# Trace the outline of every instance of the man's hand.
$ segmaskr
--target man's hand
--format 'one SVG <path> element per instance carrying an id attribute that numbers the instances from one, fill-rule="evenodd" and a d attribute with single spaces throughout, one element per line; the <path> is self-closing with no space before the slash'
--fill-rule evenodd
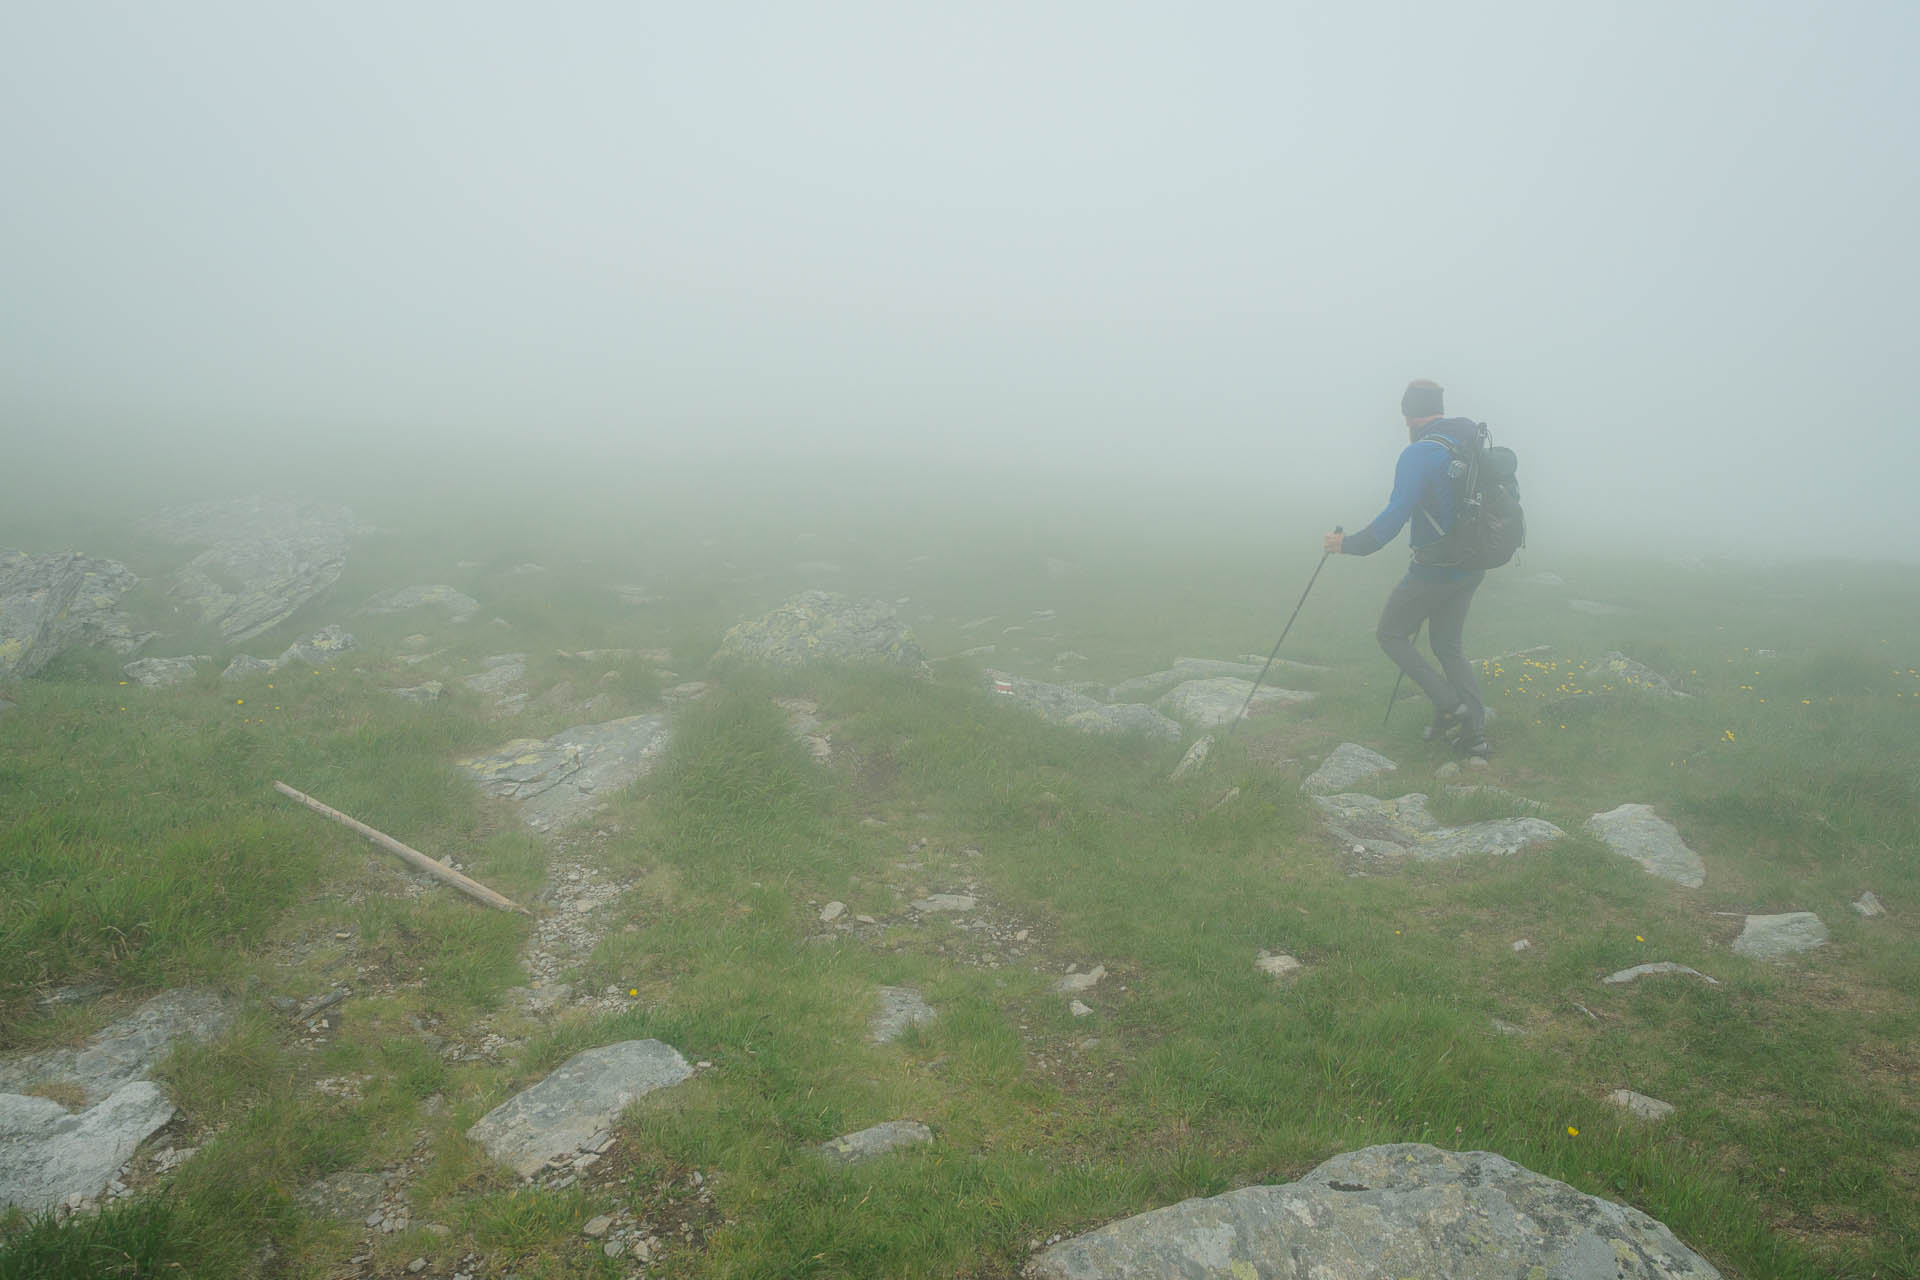
<path id="1" fill-rule="evenodd" d="M 1326 554 L 1341 554 L 1344 536 L 1340 530 L 1336 530 L 1325 534 L 1323 540 L 1323 547 Z"/>

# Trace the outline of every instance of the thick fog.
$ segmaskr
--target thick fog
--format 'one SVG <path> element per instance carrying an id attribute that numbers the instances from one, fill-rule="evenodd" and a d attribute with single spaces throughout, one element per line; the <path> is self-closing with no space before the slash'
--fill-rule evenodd
<path id="1" fill-rule="evenodd" d="M 583 472 L 642 491 L 687 458 L 750 475 L 805 462 L 857 483 L 990 486 L 1009 476 L 1086 501 L 1275 505 L 1291 524 L 1366 521 L 1386 497 L 1406 379 L 1427 376 L 1519 453 L 1536 538 L 1693 551 L 1914 558 L 1920 195 L 1920 91 L 1908 66 L 1920 35 L 1914 4 L 1340 5 L 892 4 L 212 4 L 13 4 L 1 20 L 0 411 L 10 493 L 126 494 L 151 479 L 217 496 L 252 489 L 349 491 L 356 474 L 556 483 Z"/>

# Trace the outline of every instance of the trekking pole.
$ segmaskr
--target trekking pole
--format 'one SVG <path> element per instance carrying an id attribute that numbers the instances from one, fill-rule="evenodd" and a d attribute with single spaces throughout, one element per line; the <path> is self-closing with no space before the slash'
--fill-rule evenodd
<path id="1" fill-rule="evenodd" d="M 1324 551 L 1322 559 L 1316 567 L 1291 616 L 1283 629 L 1260 674 L 1253 683 L 1243 707 L 1222 736 L 1223 740 L 1230 735 L 1247 713 L 1254 696 L 1277 655 L 1326 561 L 1332 553 Z M 1342 526 L 1336 526 L 1334 532 L 1343 533 Z"/>
<path id="2" fill-rule="evenodd" d="M 1405 671 L 1400 671 L 1396 678 L 1382 723 L 1382 729 L 1386 728 L 1397 699 L 1397 694 L 1405 677 Z M 1421 628 L 1417 626 L 1415 631 L 1410 638 L 1410 642 L 1417 641 Z"/>

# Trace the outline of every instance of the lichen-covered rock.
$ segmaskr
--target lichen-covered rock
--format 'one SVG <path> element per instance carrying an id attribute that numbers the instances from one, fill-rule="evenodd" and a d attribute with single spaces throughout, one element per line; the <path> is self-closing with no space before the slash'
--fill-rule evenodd
<path id="1" fill-rule="evenodd" d="M 239 655 L 232 659 L 226 668 L 221 672 L 220 679 L 225 682 L 237 681 L 276 670 L 276 664 L 267 660 L 248 655 Z"/>
<path id="2" fill-rule="evenodd" d="M 1303 783 L 1303 788 L 1311 793 L 1324 794 L 1343 792 L 1358 784 L 1397 770 L 1397 765 L 1385 756 L 1353 743 L 1341 743 Z"/>
<path id="3" fill-rule="evenodd" d="M 693 1071 L 678 1051 L 658 1040 L 649 1039 L 620 1042 L 576 1054 L 538 1083 L 502 1103 L 469 1129 L 467 1136 L 485 1148 L 490 1156 L 527 1178 L 538 1172 L 550 1159 L 578 1151 L 601 1130 L 610 1128 L 627 1106 L 646 1094 L 685 1081 Z"/>
<path id="4" fill-rule="evenodd" d="M 193 656 L 157 657 L 138 659 L 123 666 L 123 672 L 130 681 L 149 688 L 167 688 L 188 682 L 196 676 L 199 659 Z"/>
<path id="5" fill-rule="evenodd" d="M 725 633 L 717 656 L 787 667 L 827 661 L 877 662 L 919 669 L 926 661 L 910 630 L 896 618 L 892 606 L 877 600 L 854 600 L 828 591 L 804 591 L 760 618 L 738 624 Z"/>
<path id="6" fill-rule="evenodd" d="M 78 1048 L 58 1047 L 0 1059 L 0 1090 L 17 1091 L 38 1083 L 57 1082 L 82 1090 L 90 1101 L 99 1101 L 124 1085 L 140 1079 L 179 1041 L 207 1042 L 226 1029 L 233 1012 L 228 1002 L 213 992 L 192 988 L 177 988 L 160 993 L 91 1036 Z"/>
<path id="7" fill-rule="evenodd" d="M 462 678 L 462 683 L 470 689 L 493 699 L 497 710 L 505 714 L 514 714 L 524 708 L 527 699 L 525 654 L 512 653 L 491 656 L 483 660 L 484 671 Z"/>
<path id="8" fill-rule="evenodd" d="M 357 647 L 357 639 L 338 624 L 329 624 L 320 630 L 291 644 L 275 661 L 274 665 L 279 668 L 304 665 L 314 667 L 335 661 L 340 655 Z"/>
<path id="9" fill-rule="evenodd" d="M 516 801 L 523 821 L 535 831 L 546 832 L 566 826 L 595 811 L 620 789 L 651 772 L 664 754 L 669 736 L 665 717 L 657 713 L 571 727 L 547 740 L 518 739 L 492 752 L 458 761 L 486 793 Z"/>
<path id="10" fill-rule="evenodd" d="M 18 550 L 0 549 L 0 679 L 32 676 L 66 649 L 103 643 L 121 654 L 133 654 L 152 634 L 134 634 L 117 608 L 120 601 L 139 581 L 132 572 L 116 561 L 92 558 L 76 552 L 37 556 Z"/>
<path id="11" fill-rule="evenodd" d="M 873 1043 L 889 1043 L 901 1037 L 910 1027 L 928 1024 L 936 1020 L 937 1014 L 927 1003 L 920 993 L 912 988 L 884 986 L 878 990 L 879 1007 L 869 1022 L 869 1036 Z"/>
<path id="12" fill-rule="evenodd" d="M 1295 706 L 1314 701 L 1315 693 L 1263 685 L 1256 690 L 1252 680 L 1229 676 L 1214 676 L 1183 681 L 1157 700 L 1156 707 L 1179 721 L 1200 729 L 1216 729 L 1232 723 L 1241 716 L 1243 706 L 1248 717 L 1283 706 Z"/>
<path id="13" fill-rule="evenodd" d="M 1645 804 L 1623 804 L 1616 809 L 1591 816 L 1586 824 L 1588 830 L 1600 838 L 1615 852 L 1638 862 L 1650 873 L 1690 888 L 1704 885 L 1705 867 L 1699 855 L 1686 845 L 1675 828 Z"/>
<path id="14" fill-rule="evenodd" d="M 1553 824 L 1537 817 L 1514 817 L 1472 823 L 1459 827 L 1443 827 L 1431 814 L 1425 794 L 1413 793 L 1388 801 L 1354 792 L 1329 796 L 1313 795 L 1313 802 L 1327 820 L 1331 832 L 1347 846 L 1380 856 L 1441 860 L 1470 856 L 1504 856 L 1563 837 L 1565 833 Z"/>
<path id="15" fill-rule="evenodd" d="M 1445 1152 L 1427 1144 L 1397 1144 L 1337 1155 L 1292 1184 L 1250 1187 L 1137 1215 L 1044 1249 L 1026 1270 L 1034 1280 L 1159 1280 L 1229 1277 L 1233 1280 L 1393 1280 L 1412 1276 L 1467 1280 L 1716 1280 L 1720 1273 L 1656 1220 L 1636 1210 L 1597 1198 L 1488 1152 Z"/>
<path id="16" fill-rule="evenodd" d="M 361 613 L 372 615 L 390 614 L 425 607 L 437 607 L 446 611 L 449 621 L 457 623 L 467 621 L 480 607 L 478 601 L 447 584 L 433 584 L 396 588 L 381 592 L 370 598 L 362 608 Z"/>
<path id="17" fill-rule="evenodd" d="M 224 641 L 238 644 L 259 635 L 291 616 L 301 605 L 332 585 L 339 577 L 358 527 L 352 512 L 344 507 L 259 497 L 197 504 L 168 510 L 146 522 L 147 529 L 158 537 L 206 548 L 175 573 L 170 593 L 197 607 L 202 623 L 216 628 Z"/>
<path id="18" fill-rule="evenodd" d="M 1088 695 L 1060 685 L 1015 676 L 1010 673 L 990 669 L 984 672 L 987 687 L 995 698 L 1006 698 L 1051 722 L 1098 734 L 1140 734 L 1175 743 L 1184 736 L 1178 724 L 1151 708 L 1139 703 L 1105 704 Z"/>

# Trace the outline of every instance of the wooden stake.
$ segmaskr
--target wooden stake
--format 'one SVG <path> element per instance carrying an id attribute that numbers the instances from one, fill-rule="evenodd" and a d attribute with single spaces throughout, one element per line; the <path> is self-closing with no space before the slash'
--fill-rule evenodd
<path id="1" fill-rule="evenodd" d="M 272 784 L 280 793 L 353 830 L 396 855 L 416 868 L 445 882 L 471 897 L 497 909 L 531 915 L 529 911 L 484 885 L 448 867 L 403 843 L 279 781 Z"/>

